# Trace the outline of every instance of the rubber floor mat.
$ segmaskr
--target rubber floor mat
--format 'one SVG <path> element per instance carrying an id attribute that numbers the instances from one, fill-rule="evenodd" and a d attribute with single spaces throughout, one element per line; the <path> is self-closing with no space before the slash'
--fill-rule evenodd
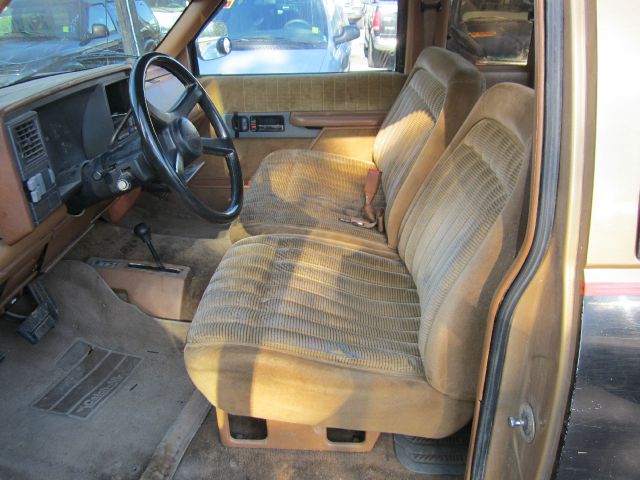
<path id="1" fill-rule="evenodd" d="M 412 472 L 429 475 L 463 475 L 465 471 L 470 434 L 470 425 L 448 437 L 441 439 L 433 439 L 395 434 L 393 435 L 394 447 L 398 460 L 408 469 Z"/>
<path id="2" fill-rule="evenodd" d="M 135 369 L 142 359 L 140 357 L 117 352 L 93 345 L 79 338 L 72 345 L 61 357 L 56 366 L 65 370 L 66 374 L 32 405 L 37 408 L 82 419 L 86 419 L 93 413 L 116 391 Z"/>

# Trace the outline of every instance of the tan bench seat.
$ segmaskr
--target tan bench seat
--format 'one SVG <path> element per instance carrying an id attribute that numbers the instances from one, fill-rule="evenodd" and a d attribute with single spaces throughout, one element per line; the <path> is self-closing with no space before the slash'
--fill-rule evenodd
<path id="1" fill-rule="evenodd" d="M 188 335 L 184 359 L 192 381 L 214 405 L 229 413 L 300 424 L 437 437 L 448 436 L 471 419 L 487 315 L 494 291 L 516 254 L 531 147 L 533 124 L 533 92 L 526 87 L 503 83 L 486 92 L 418 193 L 401 223 L 397 256 L 385 257 L 329 240 L 286 234 L 261 235 L 239 241 L 228 250 L 202 299 Z"/>

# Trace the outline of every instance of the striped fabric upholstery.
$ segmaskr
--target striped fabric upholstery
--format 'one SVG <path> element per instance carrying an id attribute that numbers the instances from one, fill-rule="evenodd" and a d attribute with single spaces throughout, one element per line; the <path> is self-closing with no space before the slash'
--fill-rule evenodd
<path id="1" fill-rule="evenodd" d="M 445 156 L 434 170 L 429 182 L 425 184 L 404 220 L 400 236 L 399 252 L 418 286 L 422 315 L 419 337 L 420 350 L 424 360 L 429 359 L 429 370 L 436 372 L 446 370 L 448 359 L 443 351 L 450 346 L 430 342 L 432 329 L 438 321 L 440 329 L 449 329 L 452 320 L 443 305 L 447 302 L 457 302 L 467 298 L 455 290 L 456 284 L 462 274 L 477 256 L 490 231 L 494 227 L 506 204 L 511 199 L 518 180 L 522 191 L 528 144 L 524 145 L 512 132 L 492 119 L 483 119 L 474 125 L 455 148 Z M 480 348 L 480 343 L 471 338 L 483 335 L 482 323 L 486 318 L 491 297 L 487 296 L 476 303 L 471 314 L 474 328 L 468 330 L 455 342 Z M 475 387 L 473 383 L 476 368 L 469 368 L 458 372 L 446 371 L 461 378 L 448 378 L 443 390 L 447 393 L 458 396 L 462 390 L 471 396 Z M 507 248 L 513 258 L 518 224 L 509 226 L 516 231 L 503 239 L 511 245 L 493 244 L 497 251 Z M 483 284 L 487 279 L 487 271 L 477 271 L 473 281 Z M 441 352 L 433 354 L 429 349 Z"/>
<path id="2" fill-rule="evenodd" d="M 438 78 L 425 69 L 417 68 L 408 79 L 407 83 L 389 112 L 376 138 L 374 146 L 374 162 L 383 173 L 382 181 L 388 207 L 390 208 L 407 175 L 413 166 L 418 155 L 430 136 L 443 107 L 447 88 Z"/>
<path id="3" fill-rule="evenodd" d="M 213 403 L 228 412 L 309 424 L 440 437 L 460 429 L 471 417 L 487 315 L 494 292 L 516 255 L 533 131 L 533 94 L 529 88 L 504 83 L 486 92 L 419 191 L 401 225 L 398 255 L 390 259 L 328 240 L 280 234 L 255 236 L 235 243 L 226 254 L 202 300 L 189 332 L 184 361 L 195 384 Z"/>
<path id="4" fill-rule="evenodd" d="M 398 226 L 405 210 L 415 194 L 419 183 L 427 174 L 484 89 L 484 81 L 477 69 L 456 54 L 437 48 L 427 48 L 420 56 L 405 85 L 388 114 L 376 138 L 372 162 L 366 162 L 317 151 L 289 150 L 277 151 L 265 158 L 258 169 L 246 194 L 242 212 L 230 230 L 232 243 L 247 236 L 268 233 L 309 233 L 315 236 L 339 236 L 343 241 L 370 244 L 375 248 L 386 248 L 387 237 L 377 232 L 347 225 L 339 221 L 339 217 L 362 216 L 364 182 L 369 168 L 382 169 L 382 187 L 376 197 L 376 203 L 386 208 L 387 231 L 391 249 L 396 248 Z M 406 181 L 410 175 L 418 179 L 418 184 Z M 437 122 L 441 115 L 445 120 Z"/>
<path id="5" fill-rule="evenodd" d="M 420 307 L 412 278 L 400 259 L 391 259 L 293 236 L 264 235 L 246 239 L 235 244 L 222 261 L 202 299 L 197 318 L 189 332 L 190 345 L 212 342 L 225 342 L 261 345 L 266 348 L 284 349 L 293 354 L 333 363 L 423 377 L 424 373 L 418 347 L 418 331 L 420 323 Z"/>
<path id="6" fill-rule="evenodd" d="M 269 155 L 264 161 L 268 168 L 258 168 L 244 201 L 241 222 L 234 223 L 231 232 L 235 238 L 244 238 L 252 233 L 240 230 L 260 223 L 260 233 L 282 232 L 285 224 L 289 233 L 298 233 L 299 227 L 304 225 L 304 231 L 315 231 L 319 237 L 325 232 L 341 233 L 347 236 L 355 235 L 366 241 L 383 244 L 386 237 L 375 229 L 368 230 L 337 220 L 341 217 L 360 216 L 363 199 L 363 183 L 369 169 L 376 167 L 373 163 L 342 156 L 309 150 L 279 150 Z M 374 200 L 374 205 L 379 207 L 385 205 L 384 194 L 381 190 Z"/>

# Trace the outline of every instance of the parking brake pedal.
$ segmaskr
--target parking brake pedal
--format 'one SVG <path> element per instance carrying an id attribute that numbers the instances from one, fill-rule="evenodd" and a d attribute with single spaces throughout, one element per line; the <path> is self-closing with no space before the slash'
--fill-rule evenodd
<path id="1" fill-rule="evenodd" d="M 36 279 L 27 286 L 29 292 L 35 301 L 37 306 L 21 324 L 17 328 L 17 333 L 34 345 L 41 339 L 54 327 L 59 315 L 58 307 L 45 289 L 44 285 L 40 279 Z"/>

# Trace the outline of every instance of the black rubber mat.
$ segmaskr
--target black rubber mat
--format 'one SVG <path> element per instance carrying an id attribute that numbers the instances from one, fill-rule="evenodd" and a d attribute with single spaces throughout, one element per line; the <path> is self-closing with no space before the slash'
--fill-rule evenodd
<path id="1" fill-rule="evenodd" d="M 117 352 L 93 345 L 78 338 L 61 357 L 56 364 L 67 373 L 51 387 L 32 405 L 37 408 L 81 419 L 87 418 L 97 410 L 118 388 L 134 370 L 141 360 L 140 357 Z"/>
<path id="2" fill-rule="evenodd" d="M 412 472 L 431 475 L 464 475 L 466 466 L 466 460 L 469 446 L 470 428 L 469 426 L 444 439 L 432 439 L 412 436 L 394 435 L 394 450 L 399 461 Z"/>

